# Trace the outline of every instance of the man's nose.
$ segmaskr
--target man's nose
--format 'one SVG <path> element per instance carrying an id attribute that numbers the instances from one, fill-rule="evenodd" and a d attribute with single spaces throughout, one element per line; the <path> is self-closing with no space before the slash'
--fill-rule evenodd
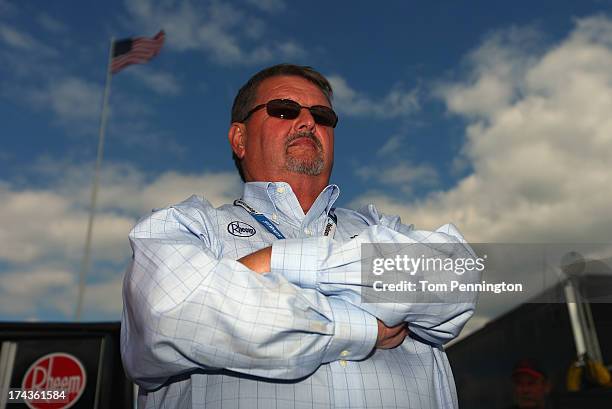
<path id="1" fill-rule="evenodd" d="M 302 107 L 298 116 L 295 120 L 295 125 L 296 130 L 305 130 L 303 129 L 313 130 L 315 125 L 315 121 L 309 109 L 304 107 Z"/>

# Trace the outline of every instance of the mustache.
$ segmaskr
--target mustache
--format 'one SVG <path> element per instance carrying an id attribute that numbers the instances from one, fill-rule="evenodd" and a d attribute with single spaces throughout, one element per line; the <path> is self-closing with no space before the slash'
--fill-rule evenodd
<path id="1" fill-rule="evenodd" d="M 313 132 L 307 131 L 301 131 L 303 132 L 298 132 L 289 136 L 286 141 L 285 143 L 285 147 L 288 148 L 291 143 L 296 139 L 304 137 L 309 139 L 316 145 L 318 150 L 322 151 L 323 148 L 321 143 L 318 139 Z"/>

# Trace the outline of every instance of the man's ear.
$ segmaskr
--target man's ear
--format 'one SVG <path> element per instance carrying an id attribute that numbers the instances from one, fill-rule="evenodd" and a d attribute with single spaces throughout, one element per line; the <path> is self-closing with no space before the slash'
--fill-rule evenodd
<path id="1" fill-rule="evenodd" d="M 239 159 L 243 158 L 246 152 L 246 126 L 242 123 L 235 122 L 231 124 L 228 134 L 229 142 L 233 151 Z"/>

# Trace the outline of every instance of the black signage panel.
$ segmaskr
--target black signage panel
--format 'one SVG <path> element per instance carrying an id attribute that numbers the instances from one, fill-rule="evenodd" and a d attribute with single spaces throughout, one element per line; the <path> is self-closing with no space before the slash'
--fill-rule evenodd
<path id="1" fill-rule="evenodd" d="M 17 351 L 10 385 L 12 390 L 63 390 L 64 394 L 57 401 L 52 400 L 54 406 L 61 407 L 70 405 L 74 409 L 95 407 L 95 403 L 99 369 L 104 350 L 104 338 L 100 337 L 89 338 L 65 339 L 61 338 L 17 341 Z M 12 408 L 28 408 L 26 404 L 11 405 Z M 31 405 L 35 407 L 40 405 L 33 403 Z M 79 363 L 82 368 L 80 372 Z"/>

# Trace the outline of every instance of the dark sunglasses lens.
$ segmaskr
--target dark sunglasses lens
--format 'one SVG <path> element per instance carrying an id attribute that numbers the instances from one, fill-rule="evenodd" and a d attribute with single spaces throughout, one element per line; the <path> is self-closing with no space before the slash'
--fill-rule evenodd
<path id="1" fill-rule="evenodd" d="M 268 115 L 278 118 L 285 119 L 294 119 L 298 117 L 300 112 L 301 106 L 297 103 L 293 101 L 289 100 L 282 100 L 272 100 L 267 103 L 267 111 Z"/>
<path id="2" fill-rule="evenodd" d="M 266 105 L 268 115 L 278 118 L 291 120 L 298 117 L 302 108 L 301 105 L 294 101 L 286 99 L 278 99 L 269 101 Z M 325 126 L 335 127 L 338 120 L 337 116 L 331 108 L 321 105 L 317 105 L 312 107 L 308 108 L 317 124 Z"/>
<path id="3" fill-rule="evenodd" d="M 327 107 L 323 106 L 314 106 L 309 109 L 316 123 L 320 125 L 332 127 L 336 126 L 338 120 L 337 116 L 333 110 Z"/>

